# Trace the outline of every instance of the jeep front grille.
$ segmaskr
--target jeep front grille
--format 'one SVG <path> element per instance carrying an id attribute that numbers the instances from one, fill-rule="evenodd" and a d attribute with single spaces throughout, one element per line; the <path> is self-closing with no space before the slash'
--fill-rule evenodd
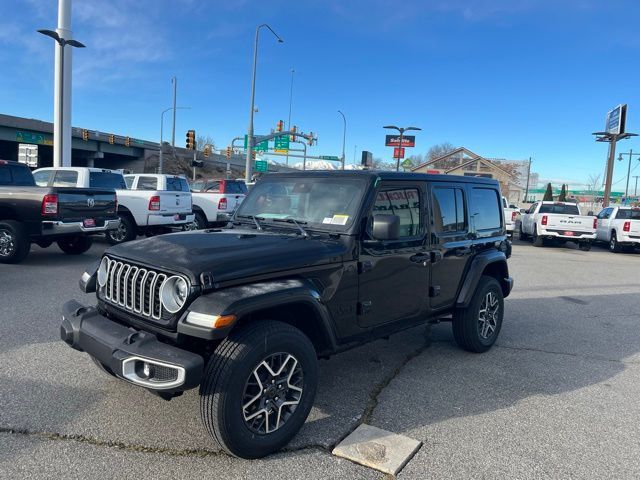
<path id="1" fill-rule="evenodd" d="M 107 281 L 103 291 L 104 300 L 125 310 L 139 315 L 157 320 L 161 318 L 163 309 L 160 298 L 160 289 L 168 277 L 166 274 L 107 258 L 108 263 L 107 270 Z"/>

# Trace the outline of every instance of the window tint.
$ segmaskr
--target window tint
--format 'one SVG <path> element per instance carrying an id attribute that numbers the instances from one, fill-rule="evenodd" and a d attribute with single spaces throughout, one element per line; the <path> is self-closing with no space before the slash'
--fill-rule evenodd
<path id="1" fill-rule="evenodd" d="M 233 181 L 226 181 L 225 184 L 225 192 L 223 193 L 234 194 L 246 194 L 246 188 L 243 182 Z"/>
<path id="2" fill-rule="evenodd" d="M 34 182 L 32 174 L 30 170 L 27 166 L 12 166 L 11 168 L 13 177 L 12 182 L 14 185 L 21 186 L 33 186 Z"/>
<path id="3" fill-rule="evenodd" d="M 204 187 L 204 191 L 206 192 L 215 193 L 219 193 L 220 191 L 220 181 L 213 181 L 211 182 L 207 182 Z"/>
<path id="4" fill-rule="evenodd" d="M 77 183 L 78 173 L 74 171 L 62 170 L 57 170 L 55 174 L 54 180 L 52 186 L 57 187 L 75 187 Z"/>
<path id="5" fill-rule="evenodd" d="M 122 189 L 126 188 L 125 182 L 121 174 L 117 173 L 109 172 L 98 172 L 92 171 L 89 175 L 89 186 L 92 188 Z"/>
<path id="6" fill-rule="evenodd" d="M 127 189 L 131 189 L 133 184 L 134 178 L 136 177 L 130 176 L 126 176 L 125 179 L 126 187 Z"/>
<path id="7" fill-rule="evenodd" d="M 435 233 L 443 233 L 463 231 L 466 230 L 466 223 L 463 190 L 456 188 L 434 188 L 433 193 L 433 225 Z"/>
<path id="8" fill-rule="evenodd" d="M 153 177 L 141 176 L 138 179 L 136 190 L 157 190 L 157 178 Z"/>
<path id="9" fill-rule="evenodd" d="M 542 204 L 540 208 L 539 213 L 559 214 L 574 215 L 580 215 L 577 205 L 573 204 Z"/>
<path id="10" fill-rule="evenodd" d="M 378 192 L 373 210 L 374 215 L 396 215 L 400 217 L 400 237 L 409 237 L 417 235 L 420 231 L 420 197 L 417 189 L 395 189 Z"/>
<path id="11" fill-rule="evenodd" d="M 607 219 L 609 218 L 611 213 L 611 209 L 607 208 L 603 210 L 598 214 L 597 218 L 602 219 Z"/>
<path id="12" fill-rule="evenodd" d="M 635 209 L 619 209 L 616 215 L 616 219 L 635 220 L 640 220 L 640 209 L 633 208 Z"/>
<path id="13" fill-rule="evenodd" d="M 0 167 L 0 185 L 11 185 L 12 183 L 12 178 L 11 171 L 9 167 Z"/>
<path id="14" fill-rule="evenodd" d="M 33 174 L 35 182 L 37 185 L 42 187 L 47 186 L 51 177 L 53 172 L 51 171 L 39 171 L 41 172 L 36 172 Z"/>
<path id="15" fill-rule="evenodd" d="M 196 181 L 198 182 L 193 182 L 190 187 L 191 191 L 196 192 L 201 192 L 204 185 L 204 182 L 200 181 Z"/>
<path id="16" fill-rule="evenodd" d="M 496 190 L 488 188 L 474 188 L 472 190 L 472 197 L 473 211 L 475 222 L 475 230 L 496 230 L 502 228 L 502 214 L 498 194 Z"/>
<path id="17" fill-rule="evenodd" d="M 189 191 L 188 185 L 185 179 L 178 177 L 166 177 L 167 191 Z"/>

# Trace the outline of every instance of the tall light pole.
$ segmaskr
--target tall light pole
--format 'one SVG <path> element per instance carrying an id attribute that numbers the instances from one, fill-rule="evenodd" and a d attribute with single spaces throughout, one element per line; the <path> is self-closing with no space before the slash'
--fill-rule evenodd
<path id="1" fill-rule="evenodd" d="M 623 160 L 623 155 L 629 155 L 627 178 L 625 192 L 625 199 L 629 198 L 628 197 L 629 181 L 630 180 L 631 166 L 632 156 L 640 156 L 640 154 L 636 153 L 632 153 L 634 152 L 631 148 L 629 152 L 621 153 L 619 155 L 618 160 L 621 161 Z"/>
<path id="2" fill-rule="evenodd" d="M 175 112 L 176 109 L 189 109 L 192 107 L 177 107 L 173 106 L 175 107 L 170 107 L 162 111 L 161 115 L 160 136 L 159 162 L 158 171 L 159 175 L 163 173 L 163 118 L 165 113 L 172 110 Z M 174 134 L 175 136 L 175 129 Z M 174 117 L 175 119 L 175 114 Z"/>
<path id="3" fill-rule="evenodd" d="M 172 80 L 173 88 L 173 117 L 172 140 L 172 146 L 175 153 L 175 140 L 176 118 L 176 113 L 177 107 L 176 109 L 177 91 L 177 77 L 173 76 L 171 82 Z"/>
<path id="4" fill-rule="evenodd" d="M 344 124 L 343 133 L 342 154 L 341 160 L 342 166 L 342 170 L 346 169 L 345 168 L 345 154 L 346 134 L 347 124 L 345 114 L 339 110 L 338 109 L 338 113 L 342 116 Z"/>
<path id="5" fill-rule="evenodd" d="M 635 177 L 635 183 L 634 196 L 637 196 L 637 193 L 638 179 L 640 176 L 635 175 L 637 176 L 633 176 L 634 179 Z"/>
<path id="6" fill-rule="evenodd" d="M 526 189 L 525 194 L 524 203 L 527 203 L 528 194 L 529 190 L 529 184 L 531 167 L 532 159 L 533 158 L 529 157 L 528 168 L 527 174 Z"/>
<path id="7" fill-rule="evenodd" d="M 289 108 L 289 113 L 288 117 L 287 130 L 291 131 L 291 123 L 292 105 L 292 101 L 293 85 L 295 69 L 291 69 L 290 95 Z M 287 151 L 286 159 L 284 164 L 288 165 L 288 161 L 289 157 L 288 150 Z"/>
<path id="8" fill-rule="evenodd" d="M 84 49 L 85 45 L 76 40 L 63 38 L 58 32 L 41 28 L 38 32 L 55 40 L 58 46 L 58 57 L 59 61 L 56 66 L 56 76 L 57 92 L 54 93 L 54 110 L 58 109 L 54 121 L 54 141 L 55 147 L 53 165 L 56 167 L 71 165 L 71 131 L 70 106 L 65 106 L 65 96 L 70 104 L 70 78 L 67 83 L 64 60 L 65 46 L 69 46 Z M 61 28 L 60 24 L 65 26 L 70 23 L 70 14 L 66 9 L 70 10 L 70 2 L 66 2 L 61 0 L 59 8 L 59 30 L 63 31 L 67 28 Z M 68 163 L 64 161 L 64 137 L 68 138 L 69 148 Z M 68 91 L 68 95 L 65 94 L 65 85 L 69 86 Z M 65 115 L 65 108 L 69 111 L 68 115 Z M 69 17 L 64 20 L 60 19 L 65 16 Z"/>
<path id="9" fill-rule="evenodd" d="M 396 171 L 399 171 L 400 162 L 403 145 L 403 140 L 404 132 L 409 131 L 419 131 L 422 129 L 418 127 L 398 127 L 393 125 L 392 125 L 382 127 L 388 129 L 392 129 L 397 130 L 400 134 L 398 151 L 397 160 Z"/>
<path id="10" fill-rule="evenodd" d="M 279 43 L 283 43 L 282 38 L 278 36 L 276 32 L 267 24 L 261 24 L 256 28 L 254 50 L 253 69 L 251 90 L 250 113 L 249 123 L 247 137 L 247 150 L 246 155 L 245 178 L 246 184 L 251 182 L 253 164 L 252 163 L 253 142 L 254 130 L 254 114 L 255 92 L 255 88 L 257 64 L 259 33 L 261 28 L 265 27 L 271 31 L 278 41 Z"/>

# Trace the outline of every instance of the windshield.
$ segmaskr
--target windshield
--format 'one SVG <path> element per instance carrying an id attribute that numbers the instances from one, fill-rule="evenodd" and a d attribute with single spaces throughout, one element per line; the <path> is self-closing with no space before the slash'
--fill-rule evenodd
<path id="1" fill-rule="evenodd" d="M 318 178 L 301 177 L 297 178 L 280 178 L 266 179 L 259 182 L 252 188 L 249 194 L 238 209 L 236 218 L 256 216 L 260 221 L 266 220 L 293 219 L 299 222 L 304 222 L 308 227 L 344 231 L 354 222 L 356 216 L 366 188 L 366 183 L 365 179 L 331 178 Z"/>
<path id="2" fill-rule="evenodd" d="M 577 205 L 573 204 L 542 204 L 540 208 L 539 213 L 559 214 L 572 215 L 580 215 Z"/>
<path id="3" fill-rule="evenodd" d="M 616 217 L 616 219 L 636 220 L 640 220 L 640 208 L 636 209 L 636 208 L 632 209 L 622 209 L 618 210 Z"/>

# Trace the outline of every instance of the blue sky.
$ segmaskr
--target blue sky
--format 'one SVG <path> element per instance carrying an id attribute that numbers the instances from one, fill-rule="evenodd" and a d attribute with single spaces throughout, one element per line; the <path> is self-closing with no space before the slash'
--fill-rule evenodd
<path id="1" fill-rule="evenodd" d="M 447 141 L 485 156 L 518 159 L 534 157 L 534 168 L 542 177 L 576 184 L 603 172 L 607 146 L 593 142 L 592 132 L 603 129 L 605 112 L 619 103 L 629 103 L 628 131 L 640 132 L 640 2 L 629 0 L 412 0 L 398 1 L 328 0 L 286 1 L 214 0 L 75 0 L 73 7 L 73 35 L 89 47 L 74 54 L 73 125 L 158 141 L 160 112 L 171 105 L 171 75 L 178 76 L 178 104 L 192 108 L 178 113 L 176 142 L 182 145 L 187 128 L 212 136 L 220 148 L 233 138 L 247 131 L 253 38 L 256 25 L 267 21 L 286 41 L 281 45 L 262 30 L 258 65 L 256 133 L 266 133 L 288 115 L 290 71 L 295 68 L 292 122 L 305 131 L 317 132 L 320 140 L 310 153 L 340 155 L 342 142 L 342 123 L 338 108 L 348 116 L 347 160 L 353 160 L 354 145 L 390 160 L 392 150 L 384 146 L 384 124 L 421 126 L 413 153 L 425 153 L 432 144 Z M 52 120 L 53 42 L 35 33 L 36 28 L 55 28 L 57 11 L 56 0 L 0 0 L 0 113 Z M 623 189 L 627 162 L 616 162 L 614 189 Z M 640 150 L 640 139 L 619 142 L 618 151 Z"/>

